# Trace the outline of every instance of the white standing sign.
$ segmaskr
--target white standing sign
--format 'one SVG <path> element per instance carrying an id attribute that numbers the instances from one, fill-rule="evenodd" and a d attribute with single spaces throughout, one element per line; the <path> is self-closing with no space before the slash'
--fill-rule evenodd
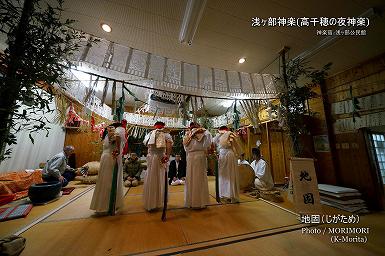
<path id="1" fill-rule="evenodd" d="M 320 197 L 318 188 L 318 184 L 316 174 L 314 166 L 314 159 L 308 158 L 296 158 L 292 157 L 294 158 L 290 158 L 290 175 L 289 196 L 292 196 L 293 202 L 295 206 L 298 213 L 303 214 L 316 213 L 320 214 L 322 210 L 320 203 Z"/>

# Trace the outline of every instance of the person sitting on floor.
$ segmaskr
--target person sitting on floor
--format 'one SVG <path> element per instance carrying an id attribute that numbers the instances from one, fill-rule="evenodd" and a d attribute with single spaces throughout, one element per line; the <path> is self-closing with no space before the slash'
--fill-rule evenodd
<path id="1" fill-rule="evenodd" d="M 130 158 L 125 161 L 124 166 L 123 173 L 124 185 L 127 187 L 135 187 L 139 185 L 140 178 L 141 172 L 142 169 L 141 164 L 138 159 L 138 157 L 136 153 L 130 153 Z"/>
<path id="2" fill-rule="evenodd" d="M 175 159 L 170 162 L 169 170 L 168 174 L 169 180 L 169 184 L 174 186 L 175 185 L 185 184 L 186 168 L 186 163 L 181 159 L 181 155 L 180 154 L 176 154 L 175 157 Z"/>
<path id="3" fill-rule="evenodd" d="M 249 165 L 249 163 L 246 159 L 245 161 L 245 157 L 244 159 L 245 155 L 243 152 L 241 155 L 240 153 L 240 159 L 238 159 L 238 165 L 244 164 Z"/>
<path id="4" fill-rule="evenodd" d="M 74 179 L 76 175 L 75 169 L 72 168 L 67 165 L 68 157 L 74 153 L 74 147 L 71 145 L 63 147 L 63 151 L 57 154 L 47 161 L 42 172 L 42 176 L 43 180 L 48 182 L 51 181 L 59 181 L 62 183 L 62 187 L 68 186 L 68 182 Z"/>
<path id="5" fill-rule="evenodd" d="M 261 154 L 259 149 L 257 148 L 252 148 L 252 153 L 254 161 L 251 163 L 251 167 L 252 167 L 255 173 L 255 187 L 259 190 L 271 190 L 274 186 L 274 184 L 272 176 L 267 163 L 264 159 L 261 158 Z"/>

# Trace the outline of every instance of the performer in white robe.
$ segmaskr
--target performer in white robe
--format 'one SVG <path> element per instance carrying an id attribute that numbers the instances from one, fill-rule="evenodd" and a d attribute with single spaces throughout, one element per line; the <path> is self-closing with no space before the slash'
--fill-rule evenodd
<path id="1" fill-rule="evenodd" d="M 218 166 L 219 192 L 219 196 L 224 200 L 229 201 L 233 203 L 239 202 L 239 174 L 237 162 L 237 156 L 240 155 L 241 147 L 238 141 L 237 142 L 236 134 L 232 133 L 226 126 L 221 126 L 219 130 L 218 134 L 214 137 L 213 142 L 217 147 L 219 151 Z"/>
<path id="2" fill-rule="evenodd" d="M 260 150 L 257 148 L 253 148 L 252 151 L 253 157 L 255 160 L 251 163 L 251 167 L 252 167 L 255 173 L 255 187 L 260 190 L 271 190 L 274 186 L 274 184 L 272 176 L 269 167 L 267 163 L 264 159 L 261 158 Z"/>
<path id="3" fill-rule="evenodd" d="M 163 206 L 165 184 L 165 174 L 168 167 L 168 160 L 171 153 L 173 141 L 171 135 L 164 130 L 165 123 L 161 122 L 156 122 L 154 126 L 156 129 L 147 134 L 144 140 L 144 144 L 148 146 L 147 165 L 147 174 L 144 180 L 144 187 L 143 198 L 144 208 L 149 211 L 159 208 Z"/>
<path id="4" fill-rule="evenodd" d="M 245 154 L 243 152 L 239 157 L 238 161 L 238 165 L 250 165 L 250 163 L 245 159 L 244 158 Z"/>
<path id="5" fill-rule="evenodd" d="M 208 166 L 206 154 L 207 150 L 212 144 L 212 137 L 210 133 L 203 128 L 200 128 L 198 124 L 190 123 L 190 129 L 183 139 L 184 148 L 187 156 L 187 162 L 185 186 L 185 207 L 198 209 L 201 208 L 205 208 L 209 203 L 209 195 L 207 173 Z"/>
<path id="6" fill-rule="evenodd" d="M 98 175 L 98 178 L 91 203 L 90 208 L 100 214 L 106 214 L 109 210 L 110 202 L 110 198 L 112 187 L 113 172 L 116 160 L 118 164 L 116 191 L 116 199 L 115 208 L 118 209 L 122 207 L 124 194 L 123 193 L 123 185 L 122 152 L 125 142 L 125 132 L 124 128 L 120 127 L 118 122 L 108 126 L 103 139 L 103 152 L 100 161 L 100 167 Z"/>

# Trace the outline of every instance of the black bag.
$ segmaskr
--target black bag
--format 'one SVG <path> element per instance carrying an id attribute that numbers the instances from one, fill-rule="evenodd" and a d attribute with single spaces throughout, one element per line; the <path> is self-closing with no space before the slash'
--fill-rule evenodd
<path id="1" fill-rule="evenodd" d="M 16 256 L 20 254 L 24 249 L 25 247 L 26 239 L 22 237 L 13 235 L 11 235 L 0 240 L 0 256 Z"/>

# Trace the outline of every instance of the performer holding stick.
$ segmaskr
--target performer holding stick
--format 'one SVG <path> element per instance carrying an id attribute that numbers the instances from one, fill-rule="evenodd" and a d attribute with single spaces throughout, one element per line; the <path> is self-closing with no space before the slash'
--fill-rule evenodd
<path id="1" fill-rule="evenodd" d="M 198 209 L 205 208 L 209 203 L 209 196 L 207 174 L 208 165 L 207 164 L 207 151 L 212 143 L 212 136 L 205 128 L 201 128 L 199 124 L 192 122 L 188 131 L 183 139 L 183 143 L 187 156 L 187 166 L 185 186 L 185 206 L 191 208 Z"/>
<path id="2" fill-rule="evenodd" d="M 90 209 L 95 210 L 98 215 L 107 215 L 105 214 L 115 215 L 117 209 L 123 205 L 123 182 L 122 159 L 121 153 L 125 142 L 125 135 L 124 128 L 122 128 L 120 123 L 115 123 L 108 126 L 103 133 L 102 137 L 103 143 L 103 152 L 100 161 L 100 166 L 98 178 L 92 199 Z"/>
<path id="3" fill-rule="evenodd" d="M 242 152 L 242 147 L 240 143 L 236 134 L 230 131 L 226 126 L 219 127 L 218 133 L 213 140 L 219 150 L 219 156 L 218 161 L 219 169 L 218 167 L 219 194 L 220 198 L 226 202 L 234 203 L 239 202 L 239 175 L 238 171 L 237 158 Z"/>
<path id="4" fill-rule="evenodd" d="M 144 144 L 148 146 L 147 165 L 147 174 L 144 181 L 144 196 L 143 194 L 144 208 L 148 211 L 152 211 L 163 206 L 162 221 L 166 218 L 168 179 L 167 178 L 167 168 L 169 157 L 171 153 L 173 141 L 171 135 L 166 131 L 164 122 L 156 122 L 154 126 L 154 130 L 147 134 L 144 140 Z"/>

